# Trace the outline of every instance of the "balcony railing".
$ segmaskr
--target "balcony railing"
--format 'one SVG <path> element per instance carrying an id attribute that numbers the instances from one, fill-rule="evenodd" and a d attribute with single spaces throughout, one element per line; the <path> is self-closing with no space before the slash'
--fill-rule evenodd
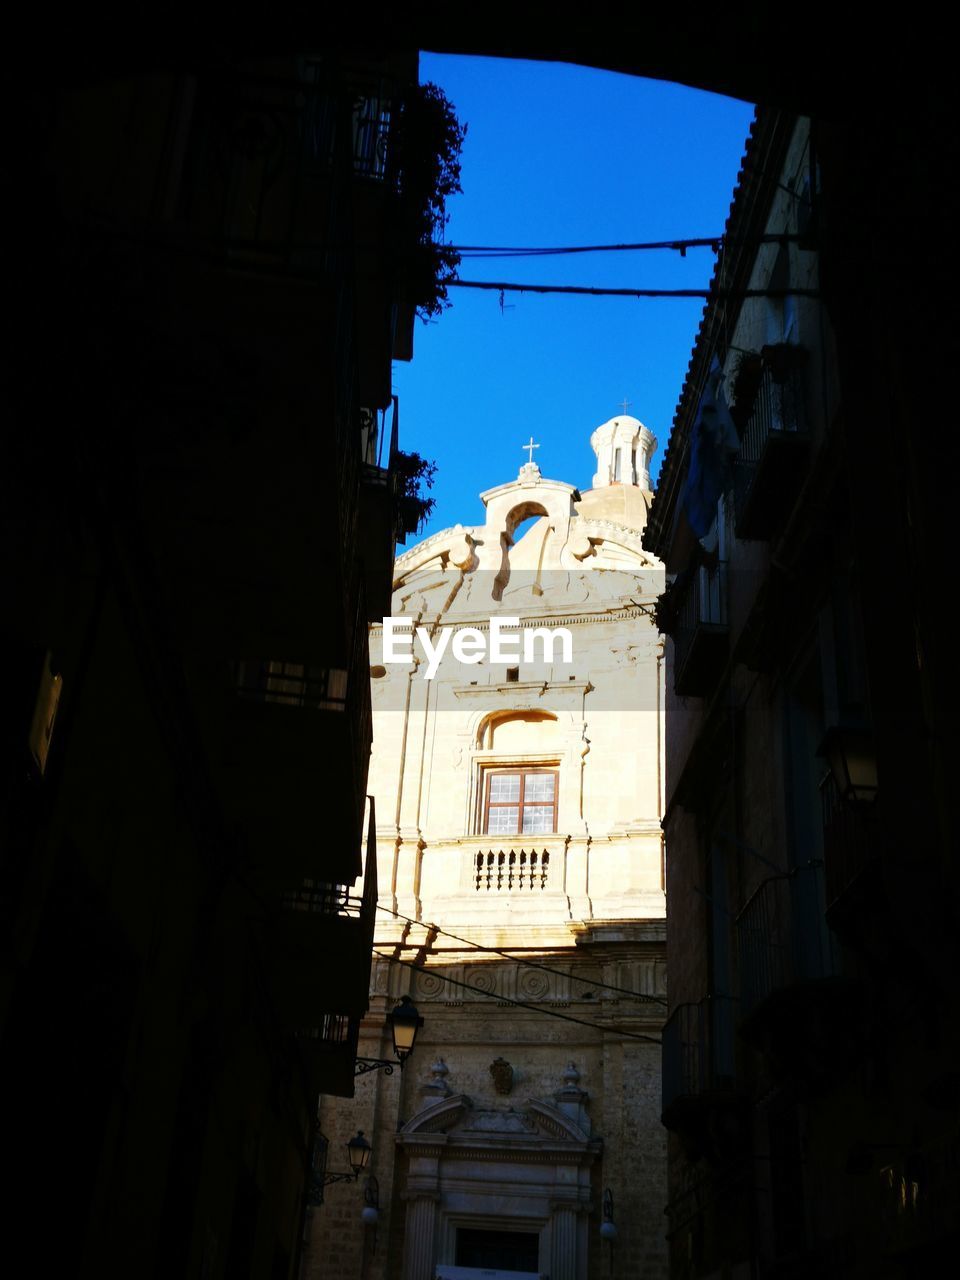
<path id="1" fill-rule="evenodd" d="M 674 671 L 675 691 L 678 696 L 703 696 L 710 692 L 726 660 L 728 649 L 726 562 L 719 561 L 712 565 L 701 564 L 694 567 L 686 588 L 676 608 L 675 619 L 671 632 L 674 642 Z"/>
<path id="2" fill-rule="evenodd" d="M 352 1097 L 354 1093 L 355 1070 L 361 1019 L 345 1015 L 322 1014 L 315 1026 L 298 1030 L 296 1038 L 306 1073 L 309 1088 L 313 1095 L 324 1094 L 343 1097 Z"/>
<path id="3" fill-rule="evenodd" d="M 788 872 L 770 877 L 761 884 L 738 915 L 736 923 L 740 971 L 741 1014 L 747 1019 L 775 995 L 797 985 L 812 983 L 834 976 L 838 972 L 836 942 L 824 915 L 823 864 L 817 859 Z"/>
<path id="4" fill-rule="evenodd" d="M 384 439 L 379 439 L 378 462 L 365 461 L 361 468 L 361 521 L 364 551 L 363 562 L 369 621 L 378 621 L 390 612 L 396 544 L 398 540 L 398 478 L 396 460 L 399 449 L 399 402 L 394 396 L 389 438 L 385 458 L 383 454 Z"/>
<path id="5" fill-rule="evenodd" d="M 306 878 L 298 887 L 281 892 L 281 906 L 284 913 L 303 913 L 311 922 L 321 917 L 356 920 L 372 940 L 378 894 L 377 875 L 375 801 L 372 796 L 367 796 L 368 818 L 363 892 L 360 896 L 351 893 L 348 886 Z"/>
<path id="6" fill-rule="evenodd" d="M 276 660 L 261 662 L 241 662 L 237 664 L 236 679 L 237 693 L 241 698 L 280 705 L 326 711 L 345 711 L 347 702 L 348 673 L 345 669 L 319 667 Z"/>
<path id="7" fill-rule="evenodd" d="M 667 1127 L 674 1127 L 668 1122 L 671 1111 L 680 1100 L 698 1099 L 708 1094 L 733 1090 L 734 1083 L 734 1016 L 735 998 L 712 994 L 699 1002 L 679 1005 L 670 1016 L 663 1029 L 663 1110 Z"/>
<path id="8" fill-rule="evenodd" d="M 349 1019 L 359 1019 L 367 1009 L 377 900 L 377 868 L 375 810 L 370 798 L 362 895 L 352 894 L 348 887 L 309 879 L 279 894 L 279 911 L 268 927 L 267 937 L 273 971 L 276 1005 L 284 1024 L 295 1030 L 299 1038 L 339 1043 L 347 1033 Z"/>
<path id="9" fill-rule="evenodd" d="M 264 660 L 246 658 L 232 664 L 234 695 L 226 704 L 219 760 L 223 808 L 245 848 L 256 880 L 279 888 L 313 877 L 326 881 L 350 881 L 359 874 L 363 818 L 372 734 L 366 607 L 362 581 L 358 588 L 345 668 L 323 668 L 281 658 Z"/>
<path id="10" fill-rule="evenodd" d="M 754 406 L 743 433 L 739 455 L 734 464 L 734 495 L 737 536 L 744 539 L 763 539 L 772 536 L 799 490 L 810 439 L 804 404 L 804 378 L 796 363 L 806 353 L 794 347 L 794 367 L 775 371 L 768 367 L 763 370 Z"/>
<path id="11" fill-rule="evenodd" d="M 516 894 L 547 890 L 550 868 L 550 854 L 548 849 L 520 848 L 505 850 L 482 850 L 473 855 L 473 882 L 476 892 L 484 894 Z"/>
<path id="12" fill-rule="evenodd" d="M 303 79 L 231 74 L 200 79 L 185 160 L 179 222 L 192 236 L 237 254 L 280 264 L 289 269 L 326 273 L 339 244 L 333 232 L 350 205 L 343 184 L 358 181 L 394 190 L 400 185 L 392 143 L 399 88 L 382 80 L 351 84 L 332 75 L 317 62 L 306 67 Z"/>
<path id="13" fill-rule="evenodd" d="M 824 850 L 825 896 L 828 912 L 833 912 L 840 907 L 843 898 L 869 867 L 876 864 L 879 851 L 874 807 L 871 802 L 844 800 L 832 772 L 828 772 L 822 781 L 820 790 L 822 807 Z"/>
<path id="14" fill-rule="evenodd" d="M 370 667 L 366 596 L 365 589 L 361 580 L 353 628 L 348 694 L 355 773 L 355 777 L 360 787 L 358 794 L 361 812 L 366 789 L 372 740 L 372 714 L 370 684 Z"/>
<path id="15" fill-rule="evenodd" d="M 354 176 L 364 180 L 396 185 L 397 179 L 395 158 L 396 88 L 385 81 L 381 80 L 355 90 L 353 100 L 352 123 L 353 151 L 352 159 Z"/>

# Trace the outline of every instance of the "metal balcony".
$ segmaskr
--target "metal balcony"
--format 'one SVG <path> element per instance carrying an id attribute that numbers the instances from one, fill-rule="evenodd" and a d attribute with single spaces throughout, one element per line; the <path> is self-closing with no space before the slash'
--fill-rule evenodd
<path id="1" fill-rule="evenodd" d="M 310 274 L 327 272 L 346 220 L 363 213 L 363 204 L 377 193 L 396 192 L 400 184 L 393 141 L 399 88 L 381 79 L 361 81 L 331 72 L 320 63 L 309 63 L 300 78 L 230 73 L 202 77 L 198 83 L 185 150 L 177 223 L 192 238 L 230 254 L 238 266 L 260 266 Z"/>
<path id="2" fill-rule="evenodd" d="M 784 873 L 771 876 L 758 887 L 737 917 L 736 924 L 740 972 L 741 1015 L 747 1020 L 764 1006 L 792 988 L 829 979 L 839 971 L 835 939 L 825 920 L 823 897 L 823 862 L 815 860 Z"/>
<path id="3" fill-rule="evenodd" d="M 278 660 L 234 663 L 234 691 L 222 729 L 222 746 L 218 772 L 222 809 L 246 854 L 249 874 L 264 888 L 281 890 L 312 878 L 327 883 L 352 883 L 360 871 L 360 845 L 372 733 L 366 615 L 361 593 L 353 629 L 351 653 L 345 668 L 318 668 L 303 663 Z"/>
<path id="4" fill-rule="evenodd" d="M 729 641 L 727 614 L 726 562 L 720 561 L 712 565 L 701 564 L 694 568 L 676 608 L 671 633 L 674 643 L 674 685 L 677 696 L 704 696 L 711 692 L 727 660 Z"/>
<path id="5" fill-rule="evenodd" d="M 863 1001 L 856 983 L 843 976 L 839 945 L 824 913 L 823 863 L 813 860 L 789 872 L 773 876 L 762 883 L 737 917 L 736 926 L 739 958 L 741 1035 L 764 1053 L 774 1079 L 792 1078 L 818 1088 L 847 1068 L 860 1052 L 857 1012 Z"/>
<path id="6" fill-rule="evenodd" d="M 390 613 L 396 545 L 398 541 L 398 504 L 396 458 L 399 448 L 399 420 L 398 401 L 394 396 L 390 435 L 385 457 L 379 452 L 377 462 L 365 461 L 361 467 L 360 513 L 359 520 L 363 550 L 363 569 L 369 622 L 378 622 Z"/>
<path id="7" fill-rule="evenodd" d="M 820 786 L 823 824 L 825 892 L 828 919 L 833 923 L 857 909 L 856 897 L 869 897 L 867 881 L 873 882 L 879 869 L 879 840 L 874 803 L 843 798 L 833 774 L 827 772 Z"/>
<path id="8" fill-rule="evenodd" d="M 346 886 L 309 878 L 279 894 L 279 909 L 265 924 L 265 944 L 274 981 L 274 1000 L 284 1026 L 299 1032 L 317 1027 L 320 1013 L 360 1019 L 368 1007 L 370 974 L 377 899 L 376 833 L 374 803 L 370 798 L 363 891 L 361 896 L 353 895 Z"/>
<path id="9" fill-rule="evenodd" d="M 735 1087 L 734 1013 L 736 1002 L 731 996 L 710 995 L 698 1002 L 676 1006 L 664 1027 L 662 1057 L 663 1125 L 680 1135 L 690 1155 L 696 1158 L 704 1156 L 714 1161 L 728 1158 L 745 1141 L 745 1130 L 742 1123 L 744 1098 Z"/>
<path id="10" fill-rule="evenodd" d="M 299 1029 L 296 1034 L 296 1041 L 306 1077 L 308 1090 L 314 1096 L 321 1094 L 343 1097 L 354 1097 L 355 1071 L 361 1018 L 335 1014 L 322 1014 L 314 1026 Z"/>
<path id="11" fill-rule="evenodd" d="M 793 504 L 803 480 L 810 444 L 810 436 L 804 404 L 804 378 L 798 368 L 774 370 L 767 366 L 763 371 L 753 408 L 742 437 L 739 456 L 734 462 L 735 529 L 737 537 L 746 540 L 768 539 L 774 534 Z"/>
<path id="12" fill-rule="evenodd" d="M 666 1111 L 679 1099 L 691 1098 L 732 1088 L 734 1079 L 734 1047 L 733 1012 L 736 1002 L 732 996 L 710 995 L 698 1002 L 678 1005 L 663 1028 L 663 1103 Z"/>

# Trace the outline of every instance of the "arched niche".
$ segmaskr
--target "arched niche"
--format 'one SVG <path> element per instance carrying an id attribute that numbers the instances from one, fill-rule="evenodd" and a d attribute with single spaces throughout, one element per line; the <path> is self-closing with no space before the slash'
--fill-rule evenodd
<path id="1" fill-rule="evenodd" d="M 531 709 L 513 709 L 493 713 L 484 717 L 477 731 L 476 746 L 482 750 L 492 750 L 514 754 L 519 757 L 523 755 L 561 750 L 561 729 L 558 716 L 551 712 Z"/>

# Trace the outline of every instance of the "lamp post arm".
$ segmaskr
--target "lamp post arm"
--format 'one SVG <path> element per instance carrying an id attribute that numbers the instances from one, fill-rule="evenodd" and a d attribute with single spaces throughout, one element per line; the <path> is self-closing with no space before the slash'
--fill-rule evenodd
<path id="1" fill-rule="evenodd" d="M 377 1070 L 382 1070 L 388 1075 L 392 1075 L 397 1064 L 387 1059 L 366 1058 L 358 1057 L 355 1061 L 355 1077 Z M 401 1061 L 400 1065 L 402 1070 L 403 1063 Z"/>
<path id="2" fill-rule="evenodd" d="M 325 1186 L 340 1182 L 354 1182 L 358 1180 L 361 1171 L 354 1172 L 327 1172 L 323 1174 L 322 1181 L 322 1185 Z"/>

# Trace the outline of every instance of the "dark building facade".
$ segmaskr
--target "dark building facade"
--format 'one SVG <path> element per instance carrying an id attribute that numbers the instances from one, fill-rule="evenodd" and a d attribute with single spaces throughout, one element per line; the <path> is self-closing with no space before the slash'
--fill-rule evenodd
<path id="1" fill-rule="evenodd" d="M 290 1276 L 295 1264 L 318 1094 L 352 1095 L 359 1020 L 367 1008 L 376 881 L 374 849 L 361 895 L 354 890 L 373 813 L 366 796 L 371 733 L 367 626 L 388 604 L 400 505 L 391 360 L 410 358 L 415 307 L 431 305 L 417 186 L 406 175 L 423 162 L 412 120 L 420 94 L 416 55 L 210 60 L 178 70 L 90 72 L 24 105 L 26 200 L 33 203 L 7 277 L 13 327 L 6 355 L 3 465 L 4 655 L 10 677 L 3 721 L 0 1042 L 8 1246 L 38 1247 L 53 1211 L 77 1275 Z"/>
<path id="2" fill-rule="evenodd" d="M 668 586 L 658 608 L 667 635 L 666 834 L 670 1014 L 663 1036 L 663 1121 L 670 1132 L 672 1274 L 678 1277 L 925 1274 L 936 1252 L 955 1243 L 960 1162 L 951 926 L 952 876 L 944 873 L 935 706 L 929 700 L 938 680 L 931 601 L 919 596 L 922 570 L 910 562 L 920 541 L 914 448 L 891 449 L 891 403 L 876 413 L 880 367 L 858 362 L 865 333 L 882 334 L 882 318 L 863 314 L 857 343 L 850 342 L 848 299 L 834 293 L 837 241 L 849 235 L 835 200 L 843 181 L 821 164 L 821 133 L 807 118 L 760 109 L 746 151 L 709 302 L 706 307 L 648 527 L 647 546 L 667 563 Z"/>

